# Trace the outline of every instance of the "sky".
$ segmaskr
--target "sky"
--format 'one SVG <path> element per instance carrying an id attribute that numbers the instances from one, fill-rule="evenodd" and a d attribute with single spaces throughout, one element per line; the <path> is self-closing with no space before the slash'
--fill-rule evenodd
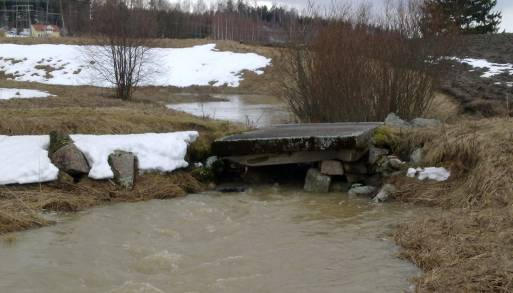
<path id="1" fill-rule="evenodd" d="M 513 0 L 498 0 L 497 9 L 498 10 L 502 11 L 503 17 L 500 31 L 505 30 L 508 32 L 513 32 Z M 271 5 L 272 3 L 276 3 L 280 5 L 286 5 L 290 7 L 295 7 L 301 10 L 309 0 L 256 0 L 260 4 L 264 4 Z M 364 2 L 373 4 L 378 5 L 385 0 L 349 0 L 355 3 Z M 313 2 L 317 5 L 328 5 L 334 0 L 314 0 Z M 204 2 L 210 2 L 214 3 L 218 1 L 214 0 L 207 0 Z M 178 0 L 170 0 L 170 2 L 174 2 Z M 252 2 L 253 0 L 249 1 Z M 194 0 L 191 1 L 194 2 Z"/>

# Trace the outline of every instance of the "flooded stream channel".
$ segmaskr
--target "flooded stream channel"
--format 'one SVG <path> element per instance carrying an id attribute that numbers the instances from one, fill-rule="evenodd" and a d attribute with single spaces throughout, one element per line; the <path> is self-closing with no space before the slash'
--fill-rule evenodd
<path id="1" fill-rule="evenodd" d="M 238 194 L 224 194 L 214 193 L 194 194 L 180 199 L 109 205 L 58 218 L 58 225 L 8 235 L 15 240 L 0 242 L 0 292 L 38 292 L 42 293 L 81 292 L 278 292 L 282 293 L 339 292 L 402 292 L 410 286 L 409 279 L 419 273 L 418 269 L 410 263 L 397 258 L 397 248 L 387 234 L 392 229 L 391 225 L 414 216 L 417 210 L 397 204 L 375 204 L 366 199 L 351 198 L 343 194 L 307 194 L 290 188 L 265 187 Z"/>
<path id="2" fill-rule="evenodd" d="M 275 124 L 285 123 L 291 121 L 291 116 L 284 105 L 276 97 L 261 95 L 213 95 L 211 96 L 219 101 L 194 101 L 186 103 L 170 104 L 167 106 L 172 109 L 185 112 L 196 116 L 214 119 L 224 120 L 241 123 L 251 127 L 263 127 Z"/>

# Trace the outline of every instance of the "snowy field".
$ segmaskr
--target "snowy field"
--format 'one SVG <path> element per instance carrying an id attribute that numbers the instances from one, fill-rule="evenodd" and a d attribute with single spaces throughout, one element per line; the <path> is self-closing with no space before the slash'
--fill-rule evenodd
<path id="1" fill-rule="evenodd" d="M 252 53 L 238 53 L 217 51 L 215 43 L 187 48 L 172 49 L 168 48 L 157 48 L 151 51 L 153 61 L 146 70 L 151 73 L 141 85 L 146 86 L 174 86 L 178 87 L 199 86 L 224 86 L 237 87 L 242 79 L 242 71 L 251 71 L 259 74 L 263 73 L 262 69 L 270 65 L 271 59 Z M 0 71 L 14 75 L 14 80 L 59 85 L 69 85 L 73 86 L 88 85 L 103 87 L 110 85 L 98 78 L 98 74 L 91 67 L 90 60 L 86 57 L 88 52 L 94 51 L 87 47 L 72 45 L 53 45 L 47 44 L 31 45 L 0 44 Z"/>
<path id="2" fill-rule="evenodd" d="M 47 92 L 36 90 L 20 89 L 4 88 L 0 88 L 0 100 L 6 100 L 18 98 L 44 98 L 48 97 L 52 95 Z"/>
<path id="3" fill-rule="evenodd" d="M 503 64 L 490 62 L 484 59 L 464 58 L 464 59 L 453 57 L 449 59 L 462 63 L 467 64 L 475 68 L 486 69 L 486 71 L 480 76 L 484 78 L 489 78 L 503 73 L 507 73 L 513 76 L 513 64 L 507 64 L 509 63 Z"/>
<path id="4" fill-rule="evenodd" d="M 116 150 L 132 152 L 138 157 L 139 170 L 144 171 L 169 172 L 188 166 L 185 157 L 188 145 L 197 139 L 198 133 L 194 131 L 181 132 L 158 134 L 106 135 L 75 135 L 71 136 L 77 146 L 85 155 L 91 167 L 89 177 L 96 179 L 105 179 L 112 178 L 113 174 L 108 163 L 108 155 Z M 59 170 L 53 165 L 48 157 L 49 135 L 39 136 L 0 136 L 0 184 L 22 184 L 53 181 L 57 179 Z"/>

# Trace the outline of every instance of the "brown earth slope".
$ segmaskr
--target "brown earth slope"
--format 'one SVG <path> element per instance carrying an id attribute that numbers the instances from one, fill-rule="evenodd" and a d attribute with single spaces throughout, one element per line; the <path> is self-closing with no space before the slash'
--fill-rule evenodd
<path id="1" fill-rule="evenodd" d="M 462 104 L 465 111 L 486 117 L 490 117 L 498 115 L 507 114 L 511 108 L 509 105 L 513 99 L 513 87 L 506 84 L 508 82 L 513 82 L 513 75 L 502 74 L 488 78 L 481 77 L 483 70 L 476 69 L 469 65 L 457 62 L 453 62 L 448 77 L 442 84 L 443 91 L 459 100 Z M 493 35 L 473 35 L 463 37 L 456 57 L 463 58 L 468 58 L 485 59 L 490 62 L 505 64 L 513 64 L 513 34 L 495 34 Z"/>

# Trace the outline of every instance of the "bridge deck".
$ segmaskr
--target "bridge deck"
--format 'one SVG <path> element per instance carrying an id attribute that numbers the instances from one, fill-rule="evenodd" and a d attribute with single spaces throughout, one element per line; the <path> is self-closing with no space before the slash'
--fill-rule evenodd
<path id="1" fill-rule="evenodd" d="M 220 157 L 249 156 L 261 154 L 281 154 L 303 152 L 334 152 L 344 150 L 359 150 L 366 149 L 370 138 L 374 130 L 383 123 L 320 123 L 318 124 L 301 124 L 279 125 L 247 132 L 241 134 L 230 136 L 217 140 L 212 147 L 215 154 Z"/>

